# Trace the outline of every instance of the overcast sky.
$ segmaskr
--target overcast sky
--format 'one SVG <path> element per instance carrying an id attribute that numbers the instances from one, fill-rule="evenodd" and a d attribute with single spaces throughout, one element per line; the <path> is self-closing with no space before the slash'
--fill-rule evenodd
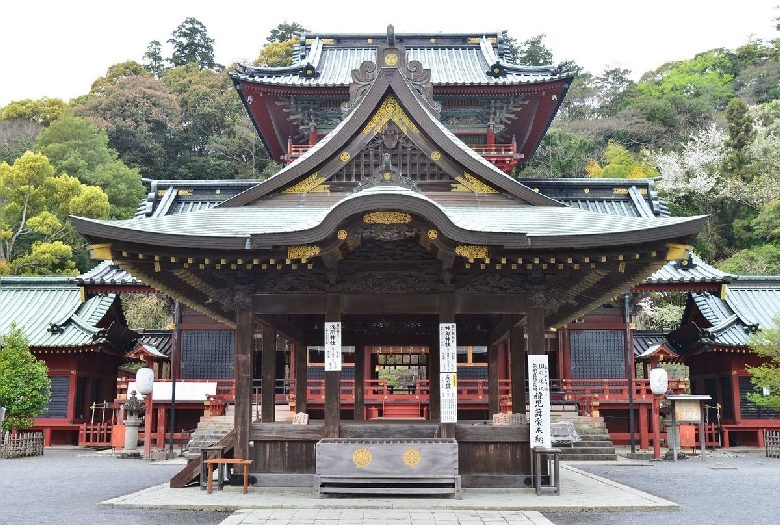
<path id="1" fill-rule="evenodd" d="M 271 29 L 283 22 L 297 22 L 313 32 L 383 33 L 391 23 L 397 34 L 412 32 L 453 32 L 486 33 L 507 30 L 518 42 L 545 33 L 544 44 L 553 51 L 555 63 L 570 59 L 594 74 L 615 66 L 630 69 L 634 79 L 666 62 L 691 58 L 697 53 L 720 47 L 734 50 L 752 37 L 769 40 L 780 36 L 773 26 L 780 0 L 746 0 L 726 4 L 710 0 L 564 0 L 489 2 L 398 0 L 394 2 L 299 0 L 210 0 L 135 0 L 127 2 L 83 0 L 26 2 L 7 0 L 0 9 L 0 107 L 17 100 L 56 97 L 65 100 L 88 93 L 93 80 L 105 74 L 110 65 L 130 60 L 141 62 L 149 42 L 157 40 L 164 44 L 163 55 L 171 53 L 165 43 L 187 16 L 203 22 L 214 44 L 216 62 L 226 65 L 255 59 Z"/>

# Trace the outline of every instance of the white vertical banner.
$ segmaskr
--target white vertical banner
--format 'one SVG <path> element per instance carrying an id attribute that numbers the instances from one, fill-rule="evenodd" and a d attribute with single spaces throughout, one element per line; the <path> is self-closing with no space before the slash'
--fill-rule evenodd
<path id="1" fill-rule="evenodd" d="M 342 367 L 341 342 L 341 322 L 325 322 L 325 335 L 324 339 L 325 349 L 325 371 L 340 371 Z"/>
<path id="2" fill-rule="evenodd" d="M 456 323 L 440 324 L 440 345 L 439 349 L 440 361 L 440 413 L 441 423 L 457 423 L 457 354 Z"/>
<path id="3" fill-rule="evenodd" d="M 456 326 L 455 322 L 450 324 L 440 324 L 440 345 L 439 349 L 440 357 L 440 373 L 457 373 L 457 351 Z"/>
<path id="4" fill-rule="evenodd" d="M 528 355 L 529 392 L 530 408 L 530 442 L 532 448 L 538 446 L 551 447 L 550 422 L 550 387 L 548 359 L 547 355 Z"/>

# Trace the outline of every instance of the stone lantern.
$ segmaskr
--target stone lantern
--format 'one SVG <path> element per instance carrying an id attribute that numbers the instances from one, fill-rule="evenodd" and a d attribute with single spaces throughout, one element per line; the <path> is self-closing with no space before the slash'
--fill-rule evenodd
<path id="1" fill-rule="evenodd" d="M 125 434 L 125 443 L 123 452 L 123 456 L 140 457 L 140 453 L 137 448 L 138 444 L 138 430 L 140 423 L 139 412 L 145 408 L 143 401 L 139 400 L 136 395 L 136 390 L 132 390 L 129 400 L 121 407 L 128 413 L 125 422 L 126 429 Z"/>

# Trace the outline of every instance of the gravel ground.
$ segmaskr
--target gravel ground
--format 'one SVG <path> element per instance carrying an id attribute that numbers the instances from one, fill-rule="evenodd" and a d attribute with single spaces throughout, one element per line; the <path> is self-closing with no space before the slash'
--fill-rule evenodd
<path id="1" fill-rule="evenodd" d="M 108 453 L 76 448 L 46 448 L 43 456 L 0 460 L 0 524 L 70 525 L 85 524 L 118 525 L 216 525 L 225 519 L 230 513 L 151 509 L 147 510 L 99 508 L 97 503 L 167 482 L 178 471 L 179 467 L 137 459 L 119 459 Z"/>
<path id="2" fill-rule="evenodd" d="M 762 450 L 736 451 L 724 450 L 708 451 L 704 461 L 698 456 L 676 461 L 668 460 L 649 462 L 650 465 L 626 465 L 637 461 L 620 459 L 620 465 L 602 464 L 575 464 L 577 468 L 588 472 L 674 502 L 680 506 L 679 510 L 603 512 L 543 513 L 555 525 L 701 525 L 712 524 L 735 525 L 780 525 L 780 459 L 766 457 Z"/>

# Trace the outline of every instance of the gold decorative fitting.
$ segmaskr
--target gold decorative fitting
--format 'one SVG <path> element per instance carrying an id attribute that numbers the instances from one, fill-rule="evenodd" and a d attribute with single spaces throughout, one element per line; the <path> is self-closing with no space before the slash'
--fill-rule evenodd
<path id="1" fill-rule="evenodd" d="M 398 62 L 398 57 L 399 56 L 394 53 L 388 53 L 385 57 L 385 64 L 389 66 L 395 66 Z"/>
<path id="2" fill-rule="evenodd" d="M 366 448 L 362 447 L 357 449 L 353 452 L 352 459 L 353 463 L 358 467 L 362 468 L 366 467 L 371 463 L 372 459 L 372 453 Z"/>
<path id="3" fill-rule="evenodd" d="M 436 43 L 436 39 L 434 38 L 430 38 L 430 43 Z"/>
<path id="4" fill-rule="evenodd" d="M 373 39 L 372 38 L 368 38 L 367 41 L 368 44 L 372 44 L 373 43 Z"/>
<path id="5" fill-rule="evenodd" d="M 404 134 L 408 134 L 408 131 L 419 132 L 417 127 L 405 113 L 395 98 L 391 96 L 388 96 L 366 126 L 363 128 L 362 133 L 365 134 L 372 130 L 377 135 L 384 125 L 391 120 L 399 127 Z"/>
<path id="6" fill-rule="evenodd" d="M 347 152 L 342 152 L 339 156 L 340 160 L 344 162 L 346 162 L 350 160 L 350 154 Z"/>
<path id="7" fill-rule="evenodd" d="M 420 451 L 414 448 L 410 448 L 405 451 L 403 455 L 403 460 L 404 464 L 410 467 L 415 467 L 421 462 L 421 456 Z M 431 39 L 432 41 L 435 39 Z"/>
<path id="8" fill-rule="evenodd" d="M 479 44 L 481 41 L 481 39 L 477 37 L 472 37 L 468 38 L 468 43 L 471 44 Z"/>
<path id="9" fill-rule="evenodd" d="M 335 40 L 332 38 L 324 38 L 326 39 L 322 39 L 323 44 L 329 44 L 331 45 L 335 43 Z"/>
<path id="10" fill-rule="evenodd" d="M 282 193 L 306 193 L 311 191 L 327 179 L 324 177 L 319 177 L 317 173 L 313 173 L 313 174 L 303 180 L 292 186 L 282 191 Z"/>
<path id="11" fill-rule="evenodd" d="M 496 190 L 476 178 L 467 172 L 466 171 L 462 177 L 456 177 L 456 180 L 464 187 L 473 193 L 492 194 L 498 193 Z M 459 191 L 457 188 L 453 187 L 453 191 Z"/>
<path id="12" fill-rule="evenodd" d="M 316 246 L 292 246 L 288 248 L 288 260 L 297 259 L 307 259 L 319 255 L 320 251 L 320 247 Z"/>
<path id="13" fill-rule="evenodd" d="M 460 246 L 456 246 L 455 251 L 456 255 L 468 258 L 477 259 L 484 259 L 488 258 L 488 247 L 486 246 L 458 245 Z"/>
<path id="14" fill-rule="evenodd" d="M 389 172 L 384 172 L 383 175 L 384 180 L 390 180 L 392 177 L 392 173 L 388 171 Z"/>
<path id="15" fill-rule="evenodd" d="M 428 231 L 428 238 L 431 239 L 435 239 L 439 236 L 438 235 L 437 231 L 432 229 Z"/>
<path id="16" fill-rule="evenodd" d="M 89 251 L 91 259 L 107 260 L 111 260 L 111 245 L 109 242 L 104 244 L 94 244 L 89 246 Z M 126 255 L 124 251 L 122 255 Z"/>
<path id="17" fill-rule="evenodd" d="M 339 240 L 343 240 L 347 238 L 348 236 L 348 232 L 345 230 L 339 230 L 337 233 L 337 237 Z"/>
<path id="18" fill-rule="evenodd" d="M 216 195 L 220 195 L 221 194 L 221 190 L 219 189 L 218 188 L 215 192 Z"/>
<path id="19" fill-rule="evenodd" d="M 182 196 L 192 196 L 193 194 L 193 190 L 191 189 L 180 189 L 179 191 L 178 189 L 177 195 Z"/>
<path id="20" fill-rule="evenodd" d="M 412 219 L 411 215 L 407 213 L 394 211 L 380 211 L 364 214 L 363 221 L 368 224 L 404 224 L 409 223 Z"/>
<path id="21" fill-rule="evenodd" d="M 588 194 L 590 192 L 589 188 L 584 188 L 584 193 Z"/>
<path id="22" fill-rule="evenodd" d="M 442 155 L 441 154 L 439 151 L 433 151 L 430 156 L 431 160 L 436 161 L 440 160 Z"/>
<path id="23" fill-rule="evenodd" d="M 626 195 L 629 193 L 628 188 L 623 187 L 619 187 L 617 188 L 613 188 L 613 195 Z"/>

